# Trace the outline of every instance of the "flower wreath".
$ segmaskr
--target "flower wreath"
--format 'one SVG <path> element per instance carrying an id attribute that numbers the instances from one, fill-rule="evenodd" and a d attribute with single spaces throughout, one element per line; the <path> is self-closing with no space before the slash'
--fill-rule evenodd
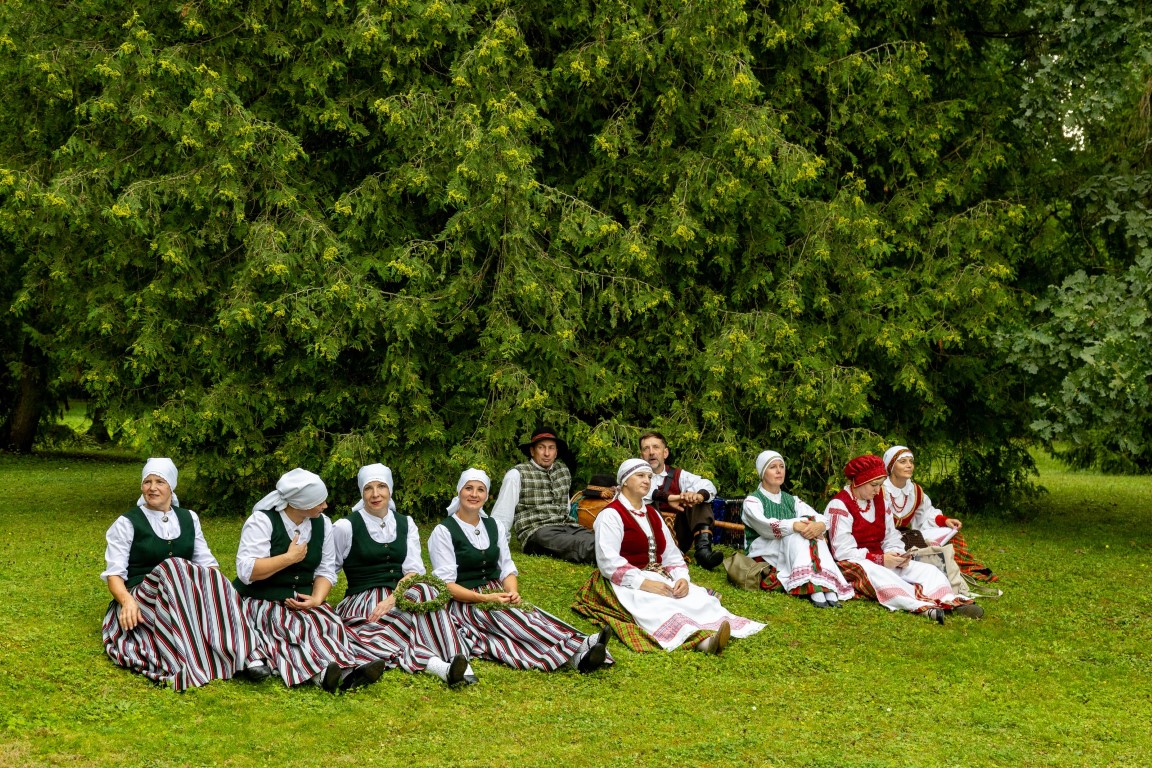
<path id="1" fill-rule="evenodd" d="M 395 598 L 395 608 L 405 612 L 415 614 L 423 614 L 442 609 L 446 606 L 451 596 L 445 582 L 429 572 L 427 575 L 411 574 L 401 579 L 397 584 L 393 594 Z M 437 589 L 438 593 L 436 597 L 430 600 L 422 602 L 408 599 L 404 594 L 408 587 L 419 583 L 428 585 Z"/>

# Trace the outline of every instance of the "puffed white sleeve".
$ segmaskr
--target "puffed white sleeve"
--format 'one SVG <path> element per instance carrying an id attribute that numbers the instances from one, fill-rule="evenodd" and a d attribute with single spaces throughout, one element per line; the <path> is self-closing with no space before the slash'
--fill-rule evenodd
<path id="1" fill-rule="evenodd" d="M 409 515 L 408 519 L 408 528 L 406 553 L 402 568 L 405 574 L 411 573 L 426 574 L 426 569 L 423 562 L 418 527 Z"/>
<path id="2" fill-rule="evenodd" d="M 680 481 L 682 490 L 690 492 L 706 492 L 708 500 L 714 499 L 717 495 L 717 490 L 713 482 L 709 479 L 694 474 L 681 469 L 681 474 Z"/>
<path id="3" fill-rule="evenodd" d="M 830 546 L 833 556 L 837 560 L 866 560 L 868 553 L 867 549 L 859 547 L 852 532 L 852 518 L 844 504 L 838 499 L 831 499 L 826 508 L 825 513 L 830 522 L 829 538 Z"/>
<path id="4" fill-rule="evenodd" d="M 946 525 L 948 517 L 943 511 L 935 507 L 931 499 L 928 494 L 923 492 L 922 500 L 916 511 L 911 527 L 917 530 L 923 530 L 934 527 L 942 527 Z"/>
<path id="5" fill-rule="evenodd" d="M 107 582 L 109 576 L 117 576 L 123 579 L 127 580 L 127 567 L 131 548 L 134 537 L 134 531 L 132 523 L 124 516 L 120 516 L 113 523 L 106 532 L 106 550 L 105 554 L 106 568 L 100 575 L 103 581 Z"/>
<path id="6" fill-rule="evenodd" d="M 882 544 L 882 550 L 886 553 L 893 552 L 901 554 L 905 553 L 905 547 L 900 532 L 896 529 L 893 516 L 890 511 L 886 511 L 884 516 L 885 518 L 885 535 Z"/>
<path id="7" fill-rule="evenodd" d="M 326 578 L 333 587 L 337 582 L 337 574 L 334 538 L 332 534 L 333 524 L 328 515 L 321 514 L 319 518 L 313 520 L 311 525 L 316 525 L 319 520 L 324 527 L 324 540 L 322 546 L 320 563 L 314 572 L 313 578 Z"/>
<path id="8" fill-rule="evenodd" d="M 331 536 L 334 556 L 334 566 L 337 571 L 342 570 L 344 562 L 350 551 L 352 540 L 352 528 L 351 521 L 347 518 L 343 518 L 332 524 Z M 359 514 L 358 511 L 351 514 Z"/>
<path id="9" fill-rule="evenodd" d="M 191 517 L 193 522 L 194 532 L 194 543 L 193 562 L 198 565 L 205 567 L 219 567 L 218 560 L 214 557 L 207 544 L 203 534 L 199 517 L 195 512 L 189 511 Z"/>
<path id="10" fill-rule="evenodd" d="M 795 520 L 786 520 L 782 521 L 776 518 L 770 518 L 765 515 L 762 502 L 754 495 L 745 497 L 742 512 L 742 519 L 745 525 L 751 527 L 758 535 L 767 539 L 780 539 L 795 533 L 794 526 Z M 800 514 L 800 509 L 798 504 L 796 513 Z"/>
<path id="11" fill-rule="evenodd" d="M 510 555 L 509 542 L 509 537 L 507 529 L 500 521 L 496 521 L 497 527 L 499 558 L 499 567 L 500 571 L 499 580 L 502 581 L 508 576 L 514 574 L 518 574 L 515 564 Z"/>
<path id="12" fill-rule="evenodd" d="M 449 531 L 443 524 L 439 524 L 433 530 L 428 541 L 428 550 L 433 574 L 445 582 L 455 582 L 457 577 L 457 562 Z"/>
<path id="13" fill-rule="evenodd" d="M 502 481 L 498 498 L 493 507 L 491 517 L 503 525 L 506 530 L 512 530 L 516 507 L 518 503 L 521 489 L 519 470 L 512 468 L 506 473 Z"/>
<path id="14" fill-rule="evenodd" d="M 255 561 L 270 556 L 270 550 L 272 530 L 271 520 L 262 512 L 254 512 L 245 522 L 242 528 L 237 554 L 236 568 L 237 576 L 244 584 L 252 584 L 251 575 Z"/>

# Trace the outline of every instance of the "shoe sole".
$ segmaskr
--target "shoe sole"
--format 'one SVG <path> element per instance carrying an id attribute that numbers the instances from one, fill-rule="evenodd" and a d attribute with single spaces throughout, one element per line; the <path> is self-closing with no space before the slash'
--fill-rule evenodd
<path id="1" fill-rule="evenodd" d="M 327 666 L 323 674 L 321 685 L 321 689 L 334 694 L 340 686 L 341 668 L 336 662 L 330 662 Z"/>
<path id="2" fill-rule="evenodd" d="M 731 629 L 730 625 L 728 621 L 724 621 L 717 632 L 716 637 L 716 645 L 715 654 L 720 655 L 725 649 L 730 641 Z"/>
<path id="3" fill-rule="evenodd" d="M 606 658 L 606 649 L 604 643 L 597 643 L 588 650 L 578 665 L 578 671 L 582 674 L 588 674 L 600 668 L 603 664 Z"/>
<path id="4" fill-rule="evenodd" d="M 348 675 L 340 686 L 340 690 L 353 690 L 377 682 L 387 668 L 385 660 L 377 660 L 368 664 L 360 666 Z"/>
<path id="5" fill-rule="evenodd" d="M 458 685 L 465 682 L 466 671 L 468 666 L 468 659 L 462 654 L 458 654 L 453 659 L 447 674 L 447 683 L 450 687 Z"/>

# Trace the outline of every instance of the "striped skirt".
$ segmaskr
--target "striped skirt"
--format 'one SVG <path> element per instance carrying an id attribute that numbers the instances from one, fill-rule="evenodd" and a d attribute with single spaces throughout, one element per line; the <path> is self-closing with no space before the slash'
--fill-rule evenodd
<path id="1" fill-rule="evenodd" d="M 423 614 L 412 614 L 394 608 L 373 623 L 367 619 L 377 604 L 393 593 L 389 588 L 379 587 L 346 597 L 337 606 L 336 611 L 343 621 L 350 638 L 350 642 L 359 663 L 367 663 L 376 659 L 387 659 L 390 668 L 399 667 L 410 674 L 425 671 L 430 658 L 437 657 L 448 662 L 457 654 L 469 655 L 467 648 L 458 635 L 446 608 Z M 432 585 L 417 583 L 408 587 L 404 594 L 407 599 L 418 602 L 427 602 L 436 598 L 439 592 Z"/>
<path id="2" fill-rule="evenodd" d="M 200 566 L 182 558 L 169 558 L 157 565 L 142 582 L 129 590 L 140 607 L 140 621 L 131 631 L 123 630 L 118 620 L 119 604 L 112 600 L 103 622 L 102 635 L 107 654 L 117 664 L 157 682 L 170 682 L 177 692 L 203 685 L 214 679 L 229 679 L 245 667 L 259 647 L 257 639 L 245 620 L 241 599 L 227 579 L 217 570 Z"/>
<path id="3" fill-rule="evenodd" d="M 964 575 L 977 581 L 989 583 L 999 581 L 999 577 L 986 566 L 974 558 L 969 551 L 966 541 L 961 533 L 957 532 L 951 540 L 955 562 Z"/>
<path id="4" fill-rule="evenodd" d="M 897 571 L 867 560 L 840 560 L 837 564 L 844 575 L 853 586 L 857 597 L 878 601 L 892 611 L 902 610 L 917 613 L 936 607 L 948 609 L 969 601 L 956 597 L 942 572 L 930 565 L 913 561 Z"/>
<path id="5" fill-rule="evenodd" d="M 485 610 L 473 604 L 450 600 L 446 609 L 461 639 L 467 647 L 469 657 L 502 663 L 514 668 L 552 671 L 566 664 L 581 646 L 586 636 L 574 629 L 537 610 L 527 611 L 513 607 L 491 610 Z M 503 591 L 502 586 L 495 580 L 476 591 Z"/>
<path id="6" fill-rule="evenodd" d="M 340 617 L 325 603 L 306 611 L 291 610 L 283 602 L 246 597 L 242 599 L 245 616 L 261 641 L 261 650 L 271 668 L 277 672 L 286 685 L 291 686 L 305 682 L 324 670 L 331 661 L 343 668 L 353 668 L 359 665 Z"/>

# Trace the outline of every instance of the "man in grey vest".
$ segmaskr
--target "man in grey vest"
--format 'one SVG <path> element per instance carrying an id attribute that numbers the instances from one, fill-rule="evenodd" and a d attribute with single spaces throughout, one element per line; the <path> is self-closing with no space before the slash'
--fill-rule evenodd
<path id="1" fill-rule="evenodd" d="M 571 477 L 569 467 L 562 458 L 572 461 L 572 455 L 565 441 L 558 437 L 555 428 L 540 426 L 533 431 L 531 439 L 519 447 L 529 460 L 515 466 L 505 474 L 491 516 L 514 531 L 525 553 L 547 555 L 582 564 L 595 564 L 595 539 L 593 531 L 583 527 L 571 519 L 569 512 Z"/>

